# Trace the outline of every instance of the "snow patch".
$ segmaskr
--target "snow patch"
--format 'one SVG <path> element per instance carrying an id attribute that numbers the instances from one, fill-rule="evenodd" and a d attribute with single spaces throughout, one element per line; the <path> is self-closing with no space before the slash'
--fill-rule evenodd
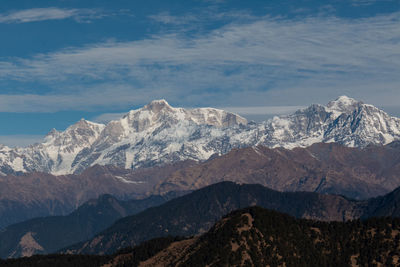
<path id="1" fill-rule="evenodd" d="M 116 178 L 125 183 L 134 184 L 143 184 L 147 182 L 144 181 L 134 181 L 128 180 L 121 176 L 113 176 Z"/>

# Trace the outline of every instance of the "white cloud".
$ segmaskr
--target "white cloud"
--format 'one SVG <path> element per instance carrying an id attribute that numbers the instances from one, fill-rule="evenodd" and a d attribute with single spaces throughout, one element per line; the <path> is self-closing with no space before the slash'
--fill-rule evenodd
<path id="1" fill-rule="evenodd" d="M 200 11 L 196 13 L 186 13 L 188 14 L 178 16 L 172 15 L 168 12 L 163 12 L 156 14 L 148 16 L 148 18 L 154 21 L 162 24 L 182 26 L 181 31 L 187 31 L 209 24 L 214 24 L 219 21 L 229 20 L 230 21 L 235 20 L 236 23 L 241 22 L 245 22 L 254 21 L 261 18 L 255 16 L 244 10 L 238 11 L 220 12 L 216 12 L 214 8 L 210 7 L 210 8 Z"/>
<path id="2" fill-rule="evenodd" d="M 50 7 L 48 8 L 37 8 L 21 10 L 7 13 L 0 14 L 0 23 L 23 23 L 40 21 L 51 20 L 60 20 L 70 18 L 80 22 L 85 21 L 89 21 L 90 19 L 102 17 L 100 13 L 95 10 L 89 9 L 68 9 L 62 8 Z"/>
<path id="3" fill-rule="evenodd" d="M 153 15 L 151 15 L 148 17 L 156 22 L 158 22 L 164 24 L 170 24 L 181 25 L 186 24 L 190 22 L 194 22 L 199 21 L 199 17 L 191 14 L 190 15 L 180 16 L 174 16 L 167 12 L 163 12 L 161 13 Z"/>
<path id="4" fill-rule="evenodd" d="M 220 108 L 224 110 L 225 110 L 245 116 L 248 115 L 279 115 L 288 114 L 296 111 L 305 107 L 306 106 L 258 106 L 254 107 L 228 107 Z"/>
<path id="5" fill-rule="evenodd" d="M 102 123 L 107 123 L 113 120 L 116 120 L 122 118 L 128 112 L 125 112 L 121 113 L 105 113 L 95 117 L 95 118 L 91 119 L 95 122 Z"/>
<path id="6" fill-rule="evenodd" d="M 98 86 L 81 88 L 67 89 L 65 90 L 73 93 L 67 94 L 63 93 L 47 95 L 31 94 L 16 95 L 0 94 L 0 112 L 53 112 L 71 110 L 93 111 L 93 110 L 105 108 L 111 110 L 117 107 L 118 109 L 123 108 L 129 109 L 142 103 L 146 102 L 154 96 L 154 92 L 134 88 L 127 85 L 104 84 Z"/>
<path id="7" fill-rule="evenodd" d="M 355 0 L 351 0 L 353 6 L 368 6 L 373 4 L 377 2 L 378 0 Z M 386 1 L 384 0 L 379 0 L 380 1 Z"/>
<path id="8" fill-rule="evenodd" d="M 38 143 L 42 141 L 44 137 L 43 135 L 0 135 L 0 144 L 5 145 L 11 147 L 25 147 L 35 143 Z"/>
<path id="9" fill-rule="evenodd" d="M 29 59 L 19 59 L 0 62 L 0 81 L 34 82 L 42 83 L 54 89 L 51 95 L 38 96 L 33 89 L 31 94 L 20 96 L 0 95 L 0 111 L 18 110 L 53 111 L 69 109 L 79 109 L 90 110 L 106 106 L 118 109 L 146 103 L 155 98 L 165 98 L 180 105 L 235 106 L 275 106 L 306 105 L 312 102 L 325 103 L 339 95 L 346 94 L 374 104 L 382 105 L 389 101 L 395 105 L 400 103 L 400 44 L 400 12 L 389 15 L 360 19 L 341 19 L 333 17 L 318 17 L 294 20 L 265 17 L 245 23 L 232 23 L 209 32 L 189 36 L 178 32 L 174 34 L 159 34 L 143 40 L 128 42 L 109 42 L 78 48 L 72 48 L 52 53 L 38 55 Z"/>

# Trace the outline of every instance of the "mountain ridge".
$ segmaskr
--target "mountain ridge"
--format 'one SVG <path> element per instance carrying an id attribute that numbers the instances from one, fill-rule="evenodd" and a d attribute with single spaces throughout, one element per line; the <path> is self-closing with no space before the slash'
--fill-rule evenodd
<path id="1" fill-rule="evenodd" d="M 400 185 L 400 178 L 398 174 L 400 170 L 400 148 L 394 143 L 384 146 L 377 146 L 373 145 L 363 148 L 350 148 L 334 143 L 317 143 L 305 148 L 286 149 L 282 148 L 271 148 L 260 146 L 237 149 L 233 149 L 226 154 L 215 158 L 174 172 L 168 177 L 156 185 L 153 194 L 162 194 L 170 191 L 193 190 L 222 181 L 232 181 L 240 183 L 253 183 L 260 184 L 279 191 L 303 191 L 336 194 L 340 194 L 357 199 L 364 199 L 388 193 Z"/>
<path id="2" fill-rule="evenodd" d="M 399 219 L 387 218 L 372 219 L 364 222 L 357 221 L 344 223 L 327 223 L 294 218 L 285 214 L 257 207 L 252 207 L 232 212 L 219 221 L 206 233 L 201 236 L 171 243 L 167 248 L 137 265 L 142 267 L 151 266 L 289 266 L 398 266 L 399 226 Z M 131 254 L 126 254 L 114 258 L 109 265 L 114 266 L 128 265 L 135 256 Z"/>
<path id="3" fill-rule="evenodd" d="M 81 243 L 63 249 L 61 253 L 84 254 L 110 254 L 124 247 L 134 246 L 152 238 L 170 236 L 191 236 L 205 233 L 217 220 L 234 210 L 256 205 L 264 208 L 271 209 L 299 218 L 327 221 L 343 221 L 359 219 L 365 219 L 378 216 L 385 216 L 400 217 L 400 209 L 393 211 L 389 208 L 400 203 L 400 188 L 387 195 L 365 201 L 356 201 L 337 195 L 325 195 L 309 192 L 278 192 L 262 186 L 253 184 L 238 184 L 231 182 L 222 182 L 201 189 L 169 201 L 157 207 L 153 207 L 138 214 L 120 219 L 107 229 L 99 233 L 91 239 Z"/>

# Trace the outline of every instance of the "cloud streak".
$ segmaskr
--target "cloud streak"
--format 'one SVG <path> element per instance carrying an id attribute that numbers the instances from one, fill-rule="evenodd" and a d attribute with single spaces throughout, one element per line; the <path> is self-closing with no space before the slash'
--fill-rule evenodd
<path id="1" fill-rule="evenodd" d="M 5 145 L 11 147 L 26 147 L 35 143 L 39 143 L 43 141 L 44 136 L 42 135 L 0 135 L 1 145 Z"/>
<path id="2" fill-rule="evenodd" d="M 220 108 L 224 110 L 225 110 L 245 116 L 248 115 L 279 115 L 288 114 L 296 111 L 305 107 L 306 106 L 259 106 L 255 107 L 226 107 Z"/>
<path id="3" fill-rule="evenodd" d="M 123 113 L 105 113 L 95 117 L 95 118 L 91 119 L 95 122 L 100 123 L 107 123 L 113 120 L 116 120 L 121 118 L 126 114 L 128 114 L 125 112 Z"/>
<path id="4" fill-rule="evenodd" d="M 90 19 L 98 18 L 103 16 L 98 11 L 90 9 L 68 9 L 62 8 L 50 7 L 48 8 L 38 8 L 28 9 L 10 12 L 5 14 L 0 14 L 0 23 L 25 23 L 41 21 L 52 20 L 60 20 L 67 19 L 71 18 L 78 22 L 86 22 L 92 20 Z"/>
<path id="5" fill-rule="evenodd" d="M 358 97 L 367 102 L 373 100 L 399 102 L 400 70 L 400 13 L 389 15 L 360 19 L 341 19 L 333 17 L 318 17 L 288 20 L 283 18 L 263 17 L 244 23 L 231 23 L 214 30 L 190 35 L 177 31 L 172 34 L 158 34 L 142 40 L 127 42 L 107 42 L 40 55 L 27 59 L 22 58 L 0 62 L 0 81 L 30 82 L 41 83 L 53 88 L 51 95 L 38 95 L 33 88 L 30 94 L 20 96 L 0 95 L 0 105 L 2 112 L 16 109 L 50 111 L 66 109 L 82 109 L 89 110 L 113 105 L 119 108 L 145 103 L 155 98 L 165 98 L 179 105 L 245 106 L 304 105 L 311 101 L 324 102 L 343 94 Z"/>

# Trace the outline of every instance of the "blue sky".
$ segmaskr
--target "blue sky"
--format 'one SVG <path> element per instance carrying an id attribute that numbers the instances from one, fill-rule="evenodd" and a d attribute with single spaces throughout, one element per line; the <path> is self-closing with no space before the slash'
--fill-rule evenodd
<path id="1" fill-rule="evenodd" d="M 129 110 L 140 107 L 154 99 L 164 98 L 174 106 L 195 107 L 206 106 L 219 107 L 238 112 L 247 117 L 259 118 L 292 111 L 296 108 L 314 103 L 324 104 L 340 95 L 347 95 L 381 107 L 393 115 L 400 116 L 400 0 L 296 1 L 189 0 L 175 1 L 157 0 L 139 1 L 71 0 L 47 1 L 3 0 L 0 9 L 0 124 L 0 143 L 11 145 L 24 145 L 38 140 L 53 128 L 61 130 L 83 117 L 90 120 L 105 121 Z"/>

